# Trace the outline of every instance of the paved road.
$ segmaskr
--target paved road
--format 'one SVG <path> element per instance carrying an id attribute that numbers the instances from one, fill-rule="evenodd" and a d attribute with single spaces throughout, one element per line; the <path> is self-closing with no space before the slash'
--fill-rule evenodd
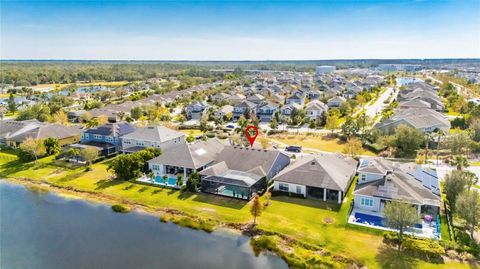
<path id="1" fill-rule="evenodd" d="M 388 106 L 396 97 L 398 94 L 398 90 L 395 89 L 397 88 L 390 87 L 381 94 L 381 96 L 374 103 L 369 105 L 365 107 L 365 114 L 371 119 L 375 118 L 376 114 L 381 114 L 382 110 Z M 381 120 L 381 116 L 380 115 L 376 120 L 376 121 L 371 124 L 374 125 L 379 121 Z M 389 102 L 385 103 L 389 98 L 390 98 Z"/>

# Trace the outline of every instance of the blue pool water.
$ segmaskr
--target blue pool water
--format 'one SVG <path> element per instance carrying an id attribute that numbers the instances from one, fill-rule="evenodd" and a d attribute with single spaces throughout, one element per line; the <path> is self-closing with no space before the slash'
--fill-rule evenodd
<path id="1" fill-rule="evenodd" d="M 168 185 L 175 186 L 176 184 L 177 179 L 172 177 L 170 177 L 166 180 L 166 184 Z M 164 184 L 164 180 L 161 176 L 157 176 L 155 179 L 155 182 L 162 184 Z"/>
<path id="2" fill-rule="evenodd" d="M 380 217 L 376 216 L 369 215 L 360 213 L 355 213 L 355 222 L 360 223 L 367 224 L 364 222 L 366 222 L 370 225 L 378 226 L 382 227 L 386 226 L 384 224 L 384 219 Z"/>

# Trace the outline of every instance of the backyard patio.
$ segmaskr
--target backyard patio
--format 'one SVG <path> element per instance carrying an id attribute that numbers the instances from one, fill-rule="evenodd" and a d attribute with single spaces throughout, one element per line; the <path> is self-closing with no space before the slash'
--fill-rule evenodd
<path id="1" fill-rule="evenodd" d="M 388 231 L 399 231 L 386 226 L 386 220 L 384 216 L 380 213 L 368 211 L 357 209 L 353 209 L 348 218 L 348 223 L 361 226 Z M 421 219 L 419 217 L 419 223 L 415 224 L 415 228 L 408 229 L 405 233 L 408 234 L 423 238 L 435 239 L 437 240 L 441 239 L 440 232 L 440 220 L 439 216 L 434 217 L 427 215 Z"/>

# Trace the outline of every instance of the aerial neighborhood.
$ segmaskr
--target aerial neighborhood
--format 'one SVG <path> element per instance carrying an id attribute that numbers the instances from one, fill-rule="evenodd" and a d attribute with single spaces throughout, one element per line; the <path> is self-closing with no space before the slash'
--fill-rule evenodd
<path id="1" fill-rule="evenodd" d="M 262 200 L 262 208 L 271 220 L 276 218 L 269 210 L 298 210 L 301 215 L 305 207 L 317 213 L 308 217 L 320 227 L 335 222 L 360 234 L 387 234 L 385 241 L 400 242 L 407 240 L 429 240 L 444 253 L 427 254 L 442 258 L 446 250 L 438 244 L 445 241 L 472 246 L 479 222 L 471 221 L 464 211 L 469 207 L 459 197 L 471 195 L 470 189 L 478 188 L 476 175 L 468 170 L 480 150 L 480 104 L 466 101 L 456 82 L 468 74 L 446 66 L 419 66 L 408 64 L 380 64 L 366 68 L 329 65 L 320 65 L 303 71 L 243 69 L 202 69 L 119 83 L 83 82 L 37 86 L 6 83 L 6 76 L 2 77 L 0 105 L 0 146 L 5 153 L 0 159 L 16 158 L 32 165 L 42 181 L 64 187 L 95 191 L 112 188 L 108 193 L 127 201 L 131 191 L 138 189 L 134 203 L 142 203 L 143 199 L 165 189 L 180 196 L 169 196 L 164 199 L 179 199 L 171 203 L 171 210 L 189 208 L 189 194 L 201 200 L 206 216 L 192 209 L 188 213 L 214 218 L 219 204 L 234 204 L 225 218 L 217 216 L 219 222 L 235 218 L 236 211 Z M 244 134 L 248 125 L 257 128 L 258 136 L 251 146 Z M 29 174 L 6 170 L 1 177 L 29 179 Z M 462 188 L 456 192 L 446 190 L 455 180 L 466 182 Z M 269 229 L 260 214 L 252 213 L 263 229 Z M 289 214 L 285 224 L 295 226 L 297 216 Z M 464 251 L 474 256 L 479 254 L 472 248 Z M 478 81 L 472 79 L 472 89 L 478 89 Z M 387 235 L 399 233 L 399 238 L 395 241 Z M 461 234 L 467 242 L 456 240 Z"/>

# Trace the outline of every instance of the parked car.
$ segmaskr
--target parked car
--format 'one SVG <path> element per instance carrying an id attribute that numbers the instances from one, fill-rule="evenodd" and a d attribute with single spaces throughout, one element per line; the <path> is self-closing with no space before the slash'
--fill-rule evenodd
<path id="1" fill-rule="evenodd" d="M 288 146 L 284 149 L 289 152 L 293 152 L 300 153 L 302 149 L 302 147 L 300 146 Z"/>

